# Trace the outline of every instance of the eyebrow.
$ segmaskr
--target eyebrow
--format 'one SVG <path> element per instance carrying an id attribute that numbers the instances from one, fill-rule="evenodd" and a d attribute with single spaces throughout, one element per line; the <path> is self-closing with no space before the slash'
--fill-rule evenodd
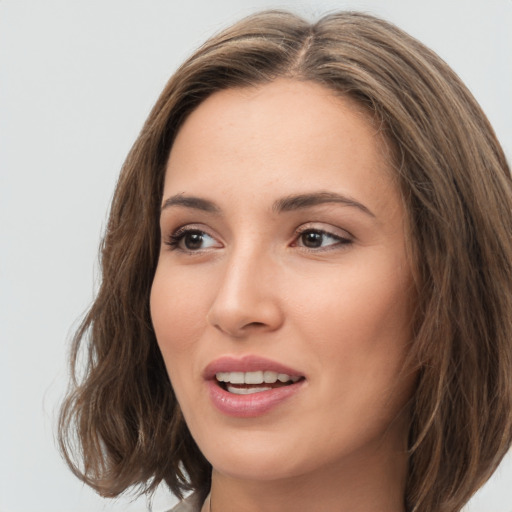
<path id="1" fill-rule="evenodd" d="M 376 217 L 366 206 L 352 198 L 337 193 L 320 191 L 313 193 L 292 195 L 276 200 L 272 206 L 272 210 L 277 213 L 286 212 L 304 209 L 323 204 L 334 203 L 342 204 L 346 206 L 355 207 L 372 217 Z M 161 207 L 161 211 L 175 206 L 199 210 L 210 213 L 221 214 L 221 209 L 213 202 L 203 198 L 181 194 L 177 194 L 166 199 Z"/>
<path id="2" fill-rule="evenodd" d="M 177 194 L 166 199 L 161 208 L 161 211 L 174 206 L 178 206 L 186 208 L 195 209 L 208 212 L 213 213 L 219 214 L 221 212 L 220 208 L 211 201 L 202 198 L 191 196 L 186 196 L 183 194 Z"/>
<path id="3" fill-rule="evenodd" d="M 374 218 L 375 216 L 366 206 L 352 198 L 337 193 L 329 192 L 317 192 L 315 193 L 293 195 L 277 200 L 273 206 L 273 210 L 277 212 L 283 212 L 303 209 L 318 205 L 329 203 L 338 203 L 346 206 L 355 207 Z"/>

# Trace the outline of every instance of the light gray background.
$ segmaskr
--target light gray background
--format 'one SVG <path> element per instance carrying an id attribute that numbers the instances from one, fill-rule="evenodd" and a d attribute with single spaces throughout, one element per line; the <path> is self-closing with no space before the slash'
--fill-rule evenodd
<path id="1" fill-rule="evenodd" d="M 84 487 L 70 474 L 56 452 L 53 439 L 56 406 L 66 387 L 65 359 L 71 330 L 92 299 L 97 267 L 97 248 L 118 171 L 156 97 L 177 65 L 209 35 L 244 15 L 261 8 L 284 7 L 312 17 L 336 8 L 351 8 L 378 14 L 391 20 L 436 50 L 464 79 L 489 116 L 510 160 L 512 149 L 512 0 L 456 0 L 336 1 L 192 0 L 181 2 L 170 0 L 0 0 L 0 332 L 0 512 L 41 512 L 146 511 L 146 500 L 103 500 Z M 496 475 L 468 506 L 467 512 L 512 512 L 512 460 L 509 456 Z M 162 489 L 154 502 L 154 511 L 162 511 L 175 500 Z"/>

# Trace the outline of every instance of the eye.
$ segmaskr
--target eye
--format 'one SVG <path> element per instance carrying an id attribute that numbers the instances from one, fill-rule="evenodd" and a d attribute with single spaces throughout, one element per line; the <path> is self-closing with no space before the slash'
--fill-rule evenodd
<path id="1" fill-rule="evenodd" d="M 352 240 L 323 230 L 309 228 L 301 231 L 298 236 L 294 245 L 295 245 L 309 249 L 327 249 L 334 246 L 350 244 Z"/>
<path id="2" fill-rule="evenodd" d="M 184 227 L 179 229 L 171 235 L 166 243 L 173 249 L 178 249 L 187 252 L 196 252 L 212 248 L 218 248 L 223 246 L 219 242 L 207 233 L 201 230 Z"/>

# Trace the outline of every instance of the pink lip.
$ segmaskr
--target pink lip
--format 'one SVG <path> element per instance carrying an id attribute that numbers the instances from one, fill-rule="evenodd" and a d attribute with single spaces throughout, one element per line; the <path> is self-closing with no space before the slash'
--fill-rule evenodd
<path id="1" fill-rule="evenodd" d="M 262 357 L 249 355 L 239 358 L 228 356 L 222 357 L 209 364 L 203 372 L 210 398 L 214 406 L 222 413 L 232 417 L 247 418 L 263 415 L 276 407 L 297 393 L 303 386 L 306 379 L 302 379 L 295 383 L 269 390 L 247 395 L 238 395 L 230 393 L 219 386 L 214 375 L 219 372 L 239 372 L 262 371 L 268 370 L 293 376 L 303 376 L 300 372 L 276 362 Z"/>

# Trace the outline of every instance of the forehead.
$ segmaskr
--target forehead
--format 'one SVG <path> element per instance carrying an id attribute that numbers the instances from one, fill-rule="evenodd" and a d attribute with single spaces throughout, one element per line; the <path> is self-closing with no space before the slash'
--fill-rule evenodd
<path id="1" fill-rule="evenodd" d="M 208 98 L 188 117 L 179 131 L 169 157 L 166 174 L 164 195 L 180 193 L 206 194 L 213 193 L 221 186 L 225 194 L 232 193 L 247 199 L 251 190 L 270 194 L 305 193 L 312 188 L 364 195 L 373 189 L 376 202 L 397 201 L 396 188 L 392 182 L 386 145 L 381 134 L 369 115 L 353 100 L 335 95 L 332 91 L 318 84 L 284 79 L 260 86 L 225 90 L 216 93 Z"/>

